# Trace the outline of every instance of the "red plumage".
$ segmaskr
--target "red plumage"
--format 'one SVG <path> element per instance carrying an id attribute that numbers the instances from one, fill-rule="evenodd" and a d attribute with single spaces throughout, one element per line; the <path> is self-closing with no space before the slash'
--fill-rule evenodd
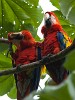
<path id="1" fill-rule="evenodd" d="M 44 53 L 43 51 L 43 56 L 45 56 L 50 53 L 52 54 L 56 53 L 60 51 L 60 45 L 56 37 L 57 37 L 57 32 L 61 30 L 61 27 L 58 25 L 53 25 L 52 27 L 48 29 L 44 26 L 43 26 L 41 31 L 44 35 L 44 43 L 43 41 L 44 49 L 43 47 L 44 51 L 43 49 Z M 56 52 L 55 53 L 55 49 L 57 49 L 58 47 L 58 51 Z M 45 30 L 45 31 L 44 32 L 44 30 Z M 47 33 L 44 33 L 45 32 Z"/>
<path id="2" fill-rule="evenodd" d="M 12 57 L 14 61 L 16 66 L 19 67 L 19 65 L 27 64 L 33 62 L 34 62 L 38 59 L 37 50 L 37 44 L 29 31 L 25 30 L 23 30 L 23 31 L 15 33 L 8 33 L 8 37 L 9 41 L 13 43 L 15 46 L 16 44 L 17 49 L 16 49 L 15 53 L 13 53 Z M 33 70 L 29 70 L 28 72 L 24 71 L 18 74 L 17 75 L 17 82 L 16 80 L 17 88 L 17 100 L 21 100 L 31 92 L 34 90 L 36 90 L 37 86 L 35 86 L 37 84 L 33 84 L 35 83 L 34 81 L 36 80 L 35 77 L 39 78 L 40 74 L 40 70 L 39 68 L 38 76 L 39 77 L 35 76 L 34 77 Z M 21 37 L 19 36 L 24 36 L 20 38 L 22 39 L 17 40 L 19 39 L 15 36 Z M 38 86 L 39 81 L 39 79 L 37 83 Z"/>
<path id="3" fill-rule="evenodd" d="M 45 22 L 44 27 L 43 25 L 41 31 L 44 36 L 44 41 L 42 42 L 43 50 L 42 56 L 45 56 L 51 53 L 51 54 L 55 54 L 61 51 L 62 50 L 60 46 L 60 42 L 58 41 L 57 34 L 59 32 L 63 34 L 63 35 L 67 35 L 68 39 L 67 37 L 67 40 L 72 42 L 73 41 L 69 40 L 69 38 L 67 34 L 63 31 L 62 27 L 59 22 L 58 18 L 56 16 L 53 12 L 46 12 L 45 15 L 44 20 L 44 24 Z M 52 79 L 58 84 L 62 82 L 68 75 L 68 71 L 63 67 L 63 64 L 65 60 L 65 58 L 62 59 L 57 61 L 56 61 L 52 63 L 46 65 L 46 67 Z"/>

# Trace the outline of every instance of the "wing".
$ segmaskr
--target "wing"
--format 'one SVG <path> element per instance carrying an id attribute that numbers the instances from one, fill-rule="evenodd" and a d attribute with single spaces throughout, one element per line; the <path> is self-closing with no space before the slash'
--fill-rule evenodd
<path id="1" fill-rule="evenodd" d="M 72 41 L 68 35 L 64 30 L 62 33 L 64 37 L 64 42 L 66 43 L 66 47 L 70 46 L 72 43 Z"/>
<path id="2" fill-rule="evenodd" d="M 59 40 L 61 50 L 62 50 L 71 45 L 72 44 L 72 40 L 69 38 L 67 34 L 60 32 L 58 32 L 57 34 L 58 42 Z"/>

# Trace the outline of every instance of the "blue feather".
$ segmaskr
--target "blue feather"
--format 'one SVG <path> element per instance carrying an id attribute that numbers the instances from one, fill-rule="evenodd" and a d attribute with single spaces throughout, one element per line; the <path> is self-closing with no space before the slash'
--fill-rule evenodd
<path id="1" fill-rule="evenodd" d="M 58 42 L 59 40 L 61 50 L 65 49 L 66 48 L 66 44 L 64 43 L 64 39 L 65 39 L 63 34 L 60 32 L 57 33 Z"/>

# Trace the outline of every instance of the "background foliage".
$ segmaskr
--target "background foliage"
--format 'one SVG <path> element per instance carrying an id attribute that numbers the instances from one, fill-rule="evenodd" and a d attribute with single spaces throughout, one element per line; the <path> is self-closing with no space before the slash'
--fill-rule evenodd
<path id="1" fill-rule="evenodd" d="M 43 18 L 42 8 L 39 5 L 39 0 L 0 0 L 0 38 L 7 38 L 7 33 L 11 31 L 13 32 L 18 31 L 25 30 L 23 29 L 28 29 L 32 34 L 35 39 L 40 41 L 40 39 L 37 35 L 37 30 L 39 26 L 40 25 Z M 75 100 L 75 79 L 74 81 L 75 73 L 75 60 L 74 62 L 75 56 L 75 50 L 68 55 L 65 63 L 65 67 L 71 71 L 71 73 L 66 81 L 61 84 L 57 86 L 48 86 L 46 83 L 46 88 L 43 90 L 37 93 L 34 91 L 28 98 L 27 96 L 27 100 L 33 100 L 33 98 L 31 98 L 35 95 L 39 95 L 40 96 L 40 100 Z M 75 1 L 73 0 L 50 0 L 53 5 L 59 10 L 55 11 L 54 11 L 58 17 L 60 21 L 60 22 L 64 29 L 68 34 L 71 37 L 72 41 L 75 37 Z M 4 76 L 0 77 L 0 94 L 1 96 L 5 94 L 7 94 L 11 99 L 16 98 L 16 90 L 15 86 L 14 77 L 13 75 L 7 75 L 9 76 Z M 6 53 L 8 48 L 8 45 L 7 45 L 0 43 L 0 71 L 2 70 L 11 68 L 11 59 L 6 57 Z"/>

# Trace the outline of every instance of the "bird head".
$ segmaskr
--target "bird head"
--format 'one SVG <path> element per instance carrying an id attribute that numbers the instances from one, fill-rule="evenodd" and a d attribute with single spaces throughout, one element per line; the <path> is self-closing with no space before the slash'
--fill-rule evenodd
<path id="1" fill-rule="evenodd" d="M 15 39 L 16 40 L 22 40 L 24 37 L 22 33 L 20 32 L 12 32 L 8 33 L 8 40 L 11 41 Z"/>
<path id="2" fill-rule="evenodd" d="M 35 41 L 34 38 L 33 38 L 31 33 L 29 31 L 25 30 L 24 30 L 20 32 L 12 32 L 8 33 L 8 40 L 18 47 L 23 46 L 21 47 L 26 46 L 27 46 L 31 43 L 32 45 Z"/>
<path id="3" fill-rule="evenodd" d="M 44 15 L 44 22 L 46 27 L 49 28 L 53 25 L 58 24 L 59 24 L 58 18 L 56 16 L 53 12 L 46 12 Z"/>
<path id="4" fill-rule="evenodd" d="M 20 32 L 12 32 L 8 33 L 8 40 L 18 47 L 20 43 L 20 41 L 24 39 L 24 37 L 22 33 Z"/>

